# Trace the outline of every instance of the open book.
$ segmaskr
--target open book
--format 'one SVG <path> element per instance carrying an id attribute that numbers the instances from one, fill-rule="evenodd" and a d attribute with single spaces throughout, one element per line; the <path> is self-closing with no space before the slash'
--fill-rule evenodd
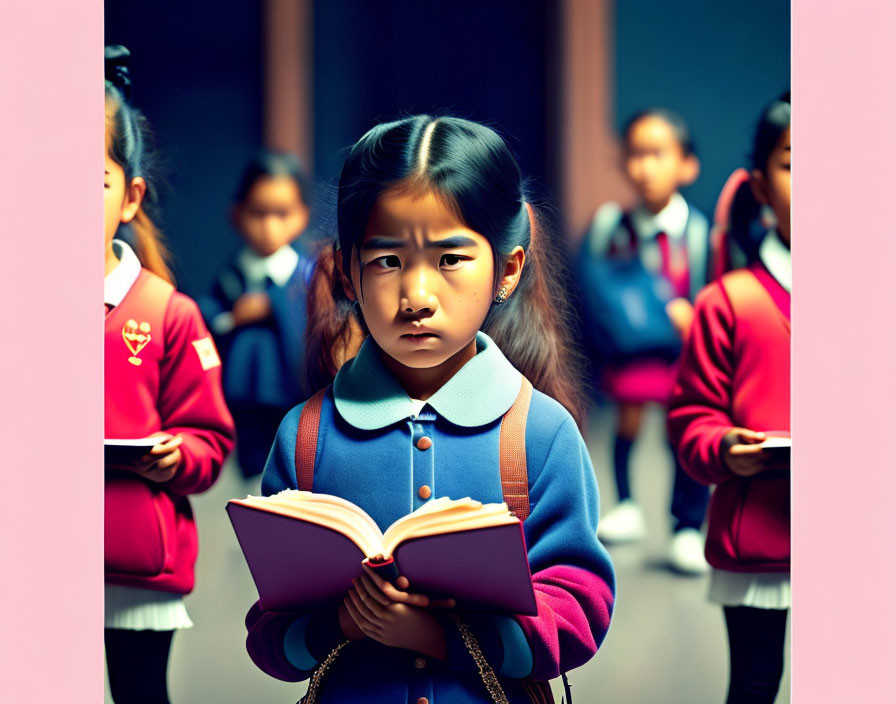
<path id="1" fill-rule="evenodd" d="M 436 498 L 392 524 L 383 534 L 373 519 L 355 504 L 335 496 L 288 489 L 270 497 L 249 497 L 228 502 L 227 511 L 260 596 L 261 606 L 267 610 L 295 610 L 317 604 L 341 600 L 351 586 L 351 580 L 363 574 L 362 561 L 368 560 L 386 580 L 402 575 L 410 581 L 410 590 L 434 597 L 451 597 L 462 607 L 490 609 L 529 615 L 537 614 L 522 525 L 504 504 L 486 504 L 467 498 L 456 500 Z"/>
<path id="2" fill-rule="evenodd" d="M 110 467 L 125 464 L 136 461 L 151 450 L 157 444 L 171 438 L 169 433 L 157 433 L 144 438 L 118 439 L 104 439 L 105 466 Z"/>

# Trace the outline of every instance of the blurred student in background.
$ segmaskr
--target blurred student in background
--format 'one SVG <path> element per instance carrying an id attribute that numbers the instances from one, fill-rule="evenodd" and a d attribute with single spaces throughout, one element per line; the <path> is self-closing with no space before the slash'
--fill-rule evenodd
<path id="1" fill-rule="evenodd" d="M 228 264 L 217 274 L 211 293 L 201 300 L 202 311 L 222 353 L 224 392 L 237 426 L 237 458 L 243 474 L 247 479 L 261 474 L 280 422 L 288 410 L 304 399 L 300 374 L 306 314 L 306 288 L 314 265 L 311 258 L 301 256 L 293 245 L 307 230 L 310 212 L 309 189 L 298 159 L 290 154 L 262 150 L 246 165 L 237 188 L 231 215 L 232 223 L 245 244 Z"/>
<path id="2" fill-rule="evenodd" d="M 167 704 L 167 664 L 174 630 L 192 626 L 182 597 L 193 589 L 198 535 L 187 495 L 205 491 L 214 483 L 234 440 L 233 423 L 222 394 L 219 357 L 195 303 L 172 287 L 165 249 L 150 214 L 156 204 L 157 190 L 146 118 L 129 103 L 128 50 L 118 45 L 106 47 L 105 113 L 106 141 L 104 195 L 105 272 L 104 289 L 105 313 L 105 438 L 138 439 L 159 435 L 159 441 L 140 459 L 106 465 L 104 490 L 105 648 L 111 694 L 116 704 Z M 131 223 L 137 250 L 114 238 L 121 223 Z"/>
<path id="3" fill-rule="evenodd" d="M 769 206 L 776 220 L 758 247 L 758 260 L 746 269 L 732 271 L 707 287 L 697 298 L 694 325 L 684 349 L 678 378 L 671 401 L 668 421 L 670 436 L 686 470 L 699 482 L 716 485 L 710 509 L 706 556 L 713 568 L 710 581 L 710 599 L 723 605 L 730 648 L 730 680 L 727 704 L 774 702 L 783 672 L 786 622 L 790 603 L 790 454 L 771 451 L 766 439 L 774 435 L 790 436 L 790 297 L 791 293 L 790 222 L 791 165 L 789 92 L 765 108 L 755 133 L 749 181 L 741 185 L 742 200 L 752 199 L 754 207 L 735 210 L 733 216 L 753 217 L 761 205 Z"/>
<path id="4" fill-rule="evenodd" d="M 638 540 L 646 535 L 644 513 L 631 492 L 629 480 L 630 455 L 641 425 L 646 402 L 666 403 L 672 388 L 682 338 L 687 332 L 693 315 L 691 301 L 707 280 L 708 223 L 704 215 L 680 195 L 679 189 L 696 181 L 700 168 L 688 126 L 679 115 L 663 107 L 640 111 L 629 120 L 623 132 L 625 174 L 639 196 L 635 207 L 625 211 L 617 203 L 606 203 L 597 210 L 580 255 L 581 286 L 585 305 L 586 340 L 590 342 L 603 389 L 618 406 L 618 420 L 613 447 L 613 465 L 619 503 L 601 518 L 600 539 L 610 544 Z M 700 531 L 708 499 L 707 489 L 688 477 L 676 460 L 671 512 L 674 521 L 669 556 L 671 566 L 684 574 L 702 574 L 708 569 L 702 553 L 703 540 Z"/>

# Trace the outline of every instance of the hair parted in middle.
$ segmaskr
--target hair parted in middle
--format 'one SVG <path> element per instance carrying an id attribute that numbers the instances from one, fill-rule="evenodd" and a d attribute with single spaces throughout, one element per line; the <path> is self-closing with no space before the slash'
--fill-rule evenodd
<path id="1" fill-rule="evenodd" d="M 341 364 L 357 350 L 358 328 L 352 326 L 353 306 L 342 289 L 334 257 L 340 256 L 342 271 L 351 271 L 351 257 L 357 258 L 371 211 L 383 193 L 431 193 L 467 227 L 488 239 L 495 262 L 495 294 L 506 257 L 519 245 L 526 251 L 526 262 L 516 289 L 504 304 L 493 304 L 482 326 L 514 366 L 540 390 L 561 402 L 581 425 L 587 400 L 582 389 L 581 356 L 572 339 L 570 328 L 572 312 L 565 287 L 562 248 L 555 244 L 527 199 L 525 182 L 519 167 L 507 144 L 493 129 L 463 118 L 417 115 L 373 127 L 350 149 L 342 170 L 337 193 L 337 247 L 323 249 L 311 288 L 308 307 L 309 319 L 306 335 L 306 374 L 314 389 L 330 382 Z"/>

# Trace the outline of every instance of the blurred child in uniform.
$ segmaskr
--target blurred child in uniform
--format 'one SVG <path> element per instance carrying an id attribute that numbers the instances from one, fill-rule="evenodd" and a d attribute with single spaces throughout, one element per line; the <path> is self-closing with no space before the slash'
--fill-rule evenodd
<path id="1" fill-rule="evenodd" d="M 300 377 L 300 370 L 306 314 L 306 287 L 314 262 L 300 255 L 293 245 L 305 232 L 309 221 L 308 187 L 297 158 L 287 153 L 261 151 L 245 167 L 237 188 L 231 215 L 233 225 L 246 244 L 217 275 L 210 295 L 201 300 L 202 311 L 219 347 L 223 361 L 223 382 L 225 395 L 237 426 L 237 458 L 243 474 L 247 479 L 260 475 L 280 422 L 290 408 L 304 399 Z"/>
<path id="2" fill-rule="evenodd" d="M 676 350 L 689 327 L 693 315 L 691 300 L 706 283 L 707 270 L 708 226 L 705 216 L 680 194 L 679 189 L 696 181 L 700 167 L 688 126 L 680 116 L 666 108 L 651 108 L 633 115 L 623 130 L 625 174 L 637 193 L 638 205 L 625 211 L 617 203 L 606 203 L 598 209 L 582 247 L 582 258 L 637 258 L 649 273 L 664 280 L 670 294 L 665 310 Z M 630 455 L 641 425 L 646 402 L 666 404 L 673 385 L 677 363 L 674 356 L 660 357 L 648 353 L 602 360 L 600 373 L 603 390 L 617 403 L 618 413 L 613 449 L 613 465 L 619 503 L 602 517 L 599 538 L 610 544 L 642 539 L 646 533 L 645 514 L 631 492 L 629 480 Z M 708 499 L 708 490 L 687 476 L 676 459 L 671 508 L 673 536 L 669 552 L 670 566 L 685 574 L 702 574 L 708 569 L 702 554 L 703 539 L 700 531 Z"/>

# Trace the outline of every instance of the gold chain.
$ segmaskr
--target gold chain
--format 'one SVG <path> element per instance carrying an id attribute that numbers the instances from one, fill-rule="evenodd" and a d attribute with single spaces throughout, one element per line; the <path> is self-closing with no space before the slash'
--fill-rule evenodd
<path id="1" fill-rule="evenodd" d="M 315 704 L 321 681 L 324 675 L 344 646 L 348 644 L 348 639 L 333 649 L 315 670 L 310 680 L 308 689 L 305 696 L 298 704 Z"/>
<path id="2" fill-rule="evenodd" d="M 509 704 L 509 703 L 497 677 L 481 651 L 478 641 L 467 625 L 456 614 L 452 613 L 451 617 L 458 629 L 464 643 L 479 671 L 480 676 L 490 696 L 495 704 Z"/>

